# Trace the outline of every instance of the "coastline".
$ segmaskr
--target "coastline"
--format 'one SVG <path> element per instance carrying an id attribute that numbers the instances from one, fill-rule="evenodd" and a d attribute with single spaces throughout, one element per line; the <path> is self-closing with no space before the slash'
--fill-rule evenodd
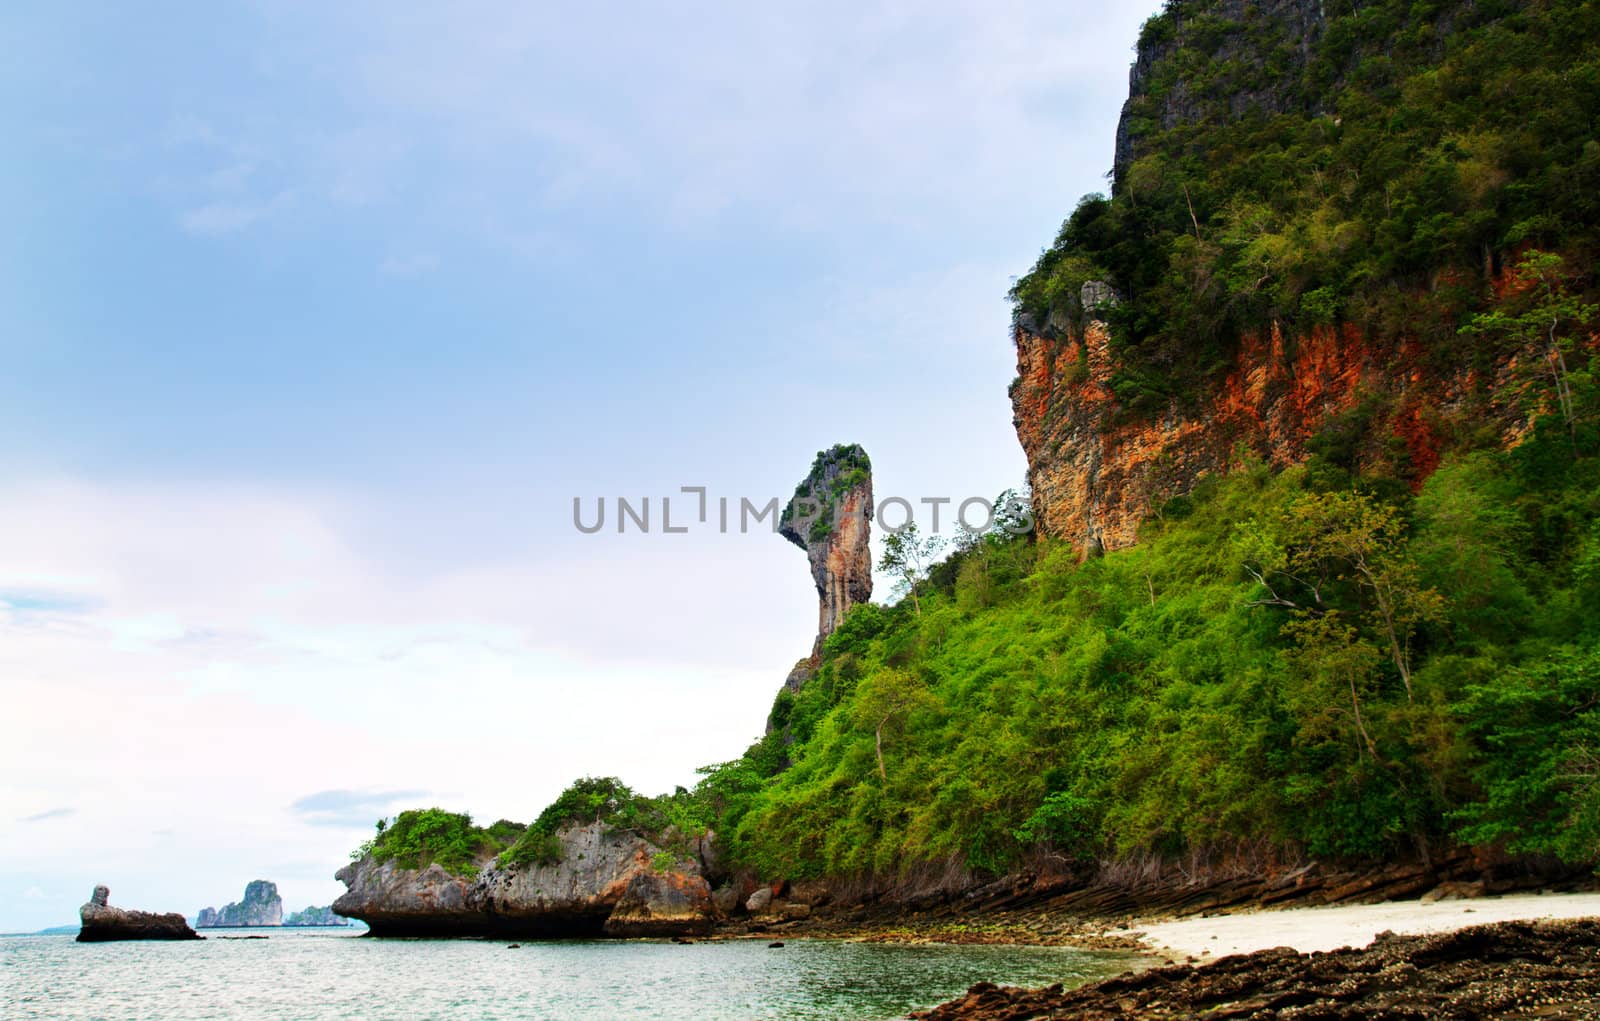
<path id="1" fill-rule="evenodd" d="M 1154 952 L 1202 961 L 1232 954 L 1249 953 L 1286 946 L 1302 953 L 1328 952 L 1342 947 L 1365 948 L 1384 932 L 1406 935 L 1433 935 L 1481 925 L 1517 921 L 1561 921 L 1600 917 L 1600 893 L 1546 892 L 1426 902 L 1415 900 L 1355 905 L 1300 907 L 1174 919 L 1155 919 L 1135 925 L 1136 934 Z"/>
<path id="2" fill-rule="evenodd" d="M 1419 899 L 1333 906 L 1296 906 L 1086 925 L 1082 933 L 1054 933 L 1023 941 L 1140 952 L 1145 962 L 1112 979 L 1065 990 L 1059 985 L 1030 990 L 979 982 L 963 997 L 913 1016 L 933 1021 L 987 1021 L 1034 1016 L 1091 1021 L 1119 1017 L 1174 1018 L 1204 1014 L 1237 1019 L 1278 1018 L 1283 1007 L 1301 1007 L 1318 1017 L 1355 1018 L 1380 1014 L 1399 1017 L 1574 1016 L 1566 1011 L 1600 1009 L 1600 892 L 1541 892 L 1429 901 Z"/>

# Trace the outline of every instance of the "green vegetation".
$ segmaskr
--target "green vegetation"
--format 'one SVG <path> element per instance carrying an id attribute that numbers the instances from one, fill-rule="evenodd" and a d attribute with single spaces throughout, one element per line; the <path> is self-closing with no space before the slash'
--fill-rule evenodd
<path id="1" fill-rule="evenodd" d="M 914 532 L 889 541 L 884 562 L 909 599 L 856 606 L 827 640 L 812 678 L 774 700 L 771 732 L 736 760 L 706 767 L 695 790 L 646 799 L 612 778 L 578 780 L 529 827 L 481 830 L 439 809 L 404 814 L 357 854 L 465 871 L 496 849 L 507 864 L 554 861 L 561 827 L 597 821 L 646 833 L 662 847 L 655 868 L 687 855 L 689 836 L 714 827 L 732 862 L 771 877 L 898 875 L 930 865 L 999 874 L 1042 854 L 1073 861 L 1430 857 L 1455 844 L 1486 844 L 1590 865 L 1600 860 L 1600 306 L 1592 273 L 1600 243 L 1600 5 L 1574 0 L 1325 0 L 1326 23 L 1312 45 L 1247 4 L 1170 0 L 1141 40 L 1156 55 L 1127 114 L 1132 147 L 1111 197 L 1086 197 L 1012 295 L 1018 315 L 1045 332 L 1082 327 L 1082 284 L 1109 280 L 1115 394 L 1129 415 L 1182 399 L 1230 360 L 1241 332 L 1279 323 L 1290 339 L 1319 326 L 1357 325 L 1372 339 L 1419 343 L 1423 367 L 1500 366 L 1522 352 L 1510 380 L 1484 371 L 1482 386 L 1510 386 L 1536 420 L 1513 450 L 1468 407 L 1442 427 L 1444 463 L 1424 480 L 1399 437 L 1376 435 L 1394 416 L 1391 396 L 1376 391 L 1322 427 L 1305 465 L 1280 473 L 1253 463 L 1168 502 L 1145 521 L 1138 546 L 1083 561 L 1068 544 L 1018 535 L 1009 518 L 959 541 L 943 562 Z M 870 477 L 866 454 L 853 445 L 821 452 L 780 519 L 797 542 L 802 500 L 818 505 L 806 538 L 827 538 L 836 499 Z"/>
<path id="2" fill-rule="evenodd" d="M 1002 528 L 968 540 L 897 606 L 859 605 L 827 641 L 818 673 L 782 707 L 787 732 L 762 739 L 742 759 L 708 768 L 693 797 L 703 820 L 730 838 L 734 859 L 773 876 L 888 874 L 951 860 L 979 872 L 1005 872 L 1039 850 L 1082 860 L 1245 853 L 1364 860 L 1434 852 L 1454 842 L 1490 842 L 1590 863 L 1600 854 L 1600 404 L 1589 363 L 1573 373 L 1573 420 L 1557 409 L 1515 450 L 1459 448 L 1417 493 L 1391 478 L 1357 477 L 1324 456 L 1282 474 L 1257 466 L 1206 482 L 1146 521 L 1139 546 L 1080 563 L 1068 545 L 1013 537 Z"/>
<path id="3" fill-rule="evenodd" d="M 1161 407 L 1228 363 L 1240 332 L 1279 321 L 1292 333 L 1321 324 L 1355 322 L 1373 338 L 1418 338 L 1438 359 L 1470 361 L 1476 354 L 1456 333 L 1492 300 L 1489 278 L 1526 245 L 1562 253 L 1571 268 L 1593 266 L 1600 248 L 1600 7 L 1582 0 L 1362 0 L 1327 0 L 1325 29 L 1314 44 L 1255 13 L 1238 23 L 1219 18 L 1220 0 L 1171 0 L 1144 28 L 1144 42 L 1161 47 L 1126 121 L 1133 148 L 1111 197 L 1087 196 L 1012 294 L 1018 312 L 1040 326 L 1082 324 L 1079 288 L 1088 279 L 1109 280 L 1123 299 L 1109 314 L 1119 369 L 1111 385 L 1124 407 L 1134 412 Z M 1585 273 L 1567 279 L 1575 293 L 1592 297 L 1595 281 Z"/>
<path id="4" fill-rule="evenodd" d="M 707 803 L 681 788 L 669 795 L 650 797 L 639 795 L 615 777 L 583 778 L 574 782 L 528 826 L 503 819 L 486 828 L 474 826 L 469 815 L 434 808 L 401 812 L 393 821 L 378 820 L 374 837 L 357 847 L 350 856 L 354 862 L 367 858 L 378 864 L 393 861 L 402 868 L 415 869 L 437 864 L 456 875 L 474 877 L 482 863 L 494 855 L 499 865 L 553 864 L 561 860 L 560 831 L 571 827 L 604 822 L 609 828 L 634 830 L 666 848 L 655 857 L 654 867 L 666 871 L 678 858 L 690 856 L 690 840 L 706 831 Z"/>
<path id="5" fill-rule="evenodd" d="M 785 534 L 798 538 L 797 524 L 805 524 L 807 541 L 814 543 L 821 542 L 831 535 L 839 499 L 852 489 L 868 481 L 871 469 L 870 458 L 859 444 L 838 445 L 818 453 L 806 478 L 797 485 L 793 495 L 781 513 L 780 524 Z"/>
<path id="6" fill-rule="evenodd" d="M 705 827 L 690 807 L 688 792 L 680 790 L 670 795 L 651 797 L 639 795 L 615 777 L 589 778 L 575 780 L 498 858 L 500 865 L 553 864 L 561 860 L 562 848 L 557 834 L 565 828 L 604 822 L 609 828 L 635 830 L 656 842 L 668 844 L 671 852 L 686 854 L 688 838 L 703 831 Z M 673 853 L 662 852 L 672 861 Z"/>
<path id="7" fill-rule="evenodd" d="M 367 856 L 378 865 L 393 860 L 400 868 L 419 869 L 435 863 L 455 875 L 474 876 L 481 861 L 520 838 L 523 827 L 502 819 L 486 829 L 473 825 L 470 816 L 437 808 L 402 811 L 391 824 L 379 819 L 375 837 L 357 848 L 352 857 L 355 861 Z"/>

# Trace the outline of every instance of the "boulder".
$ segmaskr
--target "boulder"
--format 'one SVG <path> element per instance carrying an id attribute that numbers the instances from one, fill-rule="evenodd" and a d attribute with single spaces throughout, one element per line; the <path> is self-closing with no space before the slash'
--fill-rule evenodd
<path id="1" fill-rule="evenodd" d="M 100 885 L 95 887 L 90 901 L 80 908 L 81 927 L 77 937 L 78 942 L 96 942 L 126 940 L 172 940 L 201 938 L 189 926 L 181 913 L 154 913 L 117 908 L 109 905 L 109 887 Z"/>
<path id="2" fill-rule="evenodd" d="M 752 914 L 761 914 L 770 910 L 773 899 L 773 894 L 770 888 L 763 887 L 750 895 L 745 904 L 746 910 Z"/>
<path id="3" fill-rule="evenodd" d="M 521 938 L 582 938 L 692 935 L 708 932 L 717 911 L 698 861 L 678 859 L 638 833 L 595 823 L 560 830 L 560 861 L 500 866 L 491 858 L 480 861 L 475 875 L 454 875 L 436 864 L 409 870 L 392 861 L 378 863 L 366 858 L 340 869 L 336 876 L 348 891 L 331 905 L 337 914 L 366 921 L 374 936 L 503 936 Z"/>
<path id="4" fill-rule="evenodd" d="M 832 891 L 829 884 L 822 880 L 803 880 L 791 882 L 788 897 L 791 902 L 816 907 L 829 903 L 832 898 Z"/>
<path id="5" fill-rule="evenodd" d="M 730 884 L 716 889 L 712 895 L 712 903 L 718 914 L 725 917 L 732 915 L 739 910 L 740 900 L 738 888 Z"/>

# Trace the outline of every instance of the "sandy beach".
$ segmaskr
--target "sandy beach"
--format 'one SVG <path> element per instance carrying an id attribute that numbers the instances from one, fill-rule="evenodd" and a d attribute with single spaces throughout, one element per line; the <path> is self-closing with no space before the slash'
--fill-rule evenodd
<path id="1" fill-rule="evenodd" d="M 1600 893 L 1550 894 L 1513 895 L 1424 903 L 1414 900 L 1367 905 L 1297 908 L 1180 919 L 1134 926 L 1133 934 L 1140 936 L 1155 950 L 1180 958 L 1218 957 L 1286 946 L 1305 953 L 1369 945 L 1379 933 L 1428 934 L 1505 921 L 1600 917 Z"/>

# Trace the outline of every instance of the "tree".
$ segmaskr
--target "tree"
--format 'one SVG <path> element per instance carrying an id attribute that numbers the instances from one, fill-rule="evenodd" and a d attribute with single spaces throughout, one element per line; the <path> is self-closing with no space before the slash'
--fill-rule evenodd
<path id="1" fill-rule="evenodd" d="M 858 725 L 873 727 L 877 765 L 881 780 L 887 785 L 887 776 L 883 752 L 885 731 L 901 726 L 912 711 L 937 705 L 936 697 L 916 681 L 909 672 L 898 669 L 884 669 L 865 678 L 857 690 L 855 702 L 855 715 Z"/>
<path id="2" fill-rule="evenodd" d="M 1543 347 L 1546 365 L 1554 386 L 1558 406 L 1576 451 L 1577 441 L 1577 413 L 1572 387 L 1573 372 L 1568 368 L 1567 355 L 1573 351 L 1583 327 L 1595 319 L 1597 306 L 1582 302 L 1567 289 L 1569 275 L 1562 255 L 1532 249 L 1520 260 L 1513 272 L 1514 294 L 1493 310 L 1475 315 L 1459 332 L 1463 334 L 1499 334 L 1527 348 Z"/>
<path id="3" fill-rule="evenodd" d="M 920 602 L 917 592 L 917 585 L 926 578 L 928 571 L 937 560 L 945 545 L 944 538 L 934 535 L 922 538 L 915 521 L 909 521 L 901 530 L 888 532 L 884 540 L 884 549 L 878 568 L 896 578 L 895 593 L 900 596 L 910 594 L 917 616 L 921 616 Z"/>
<path id="4" fill-rule="evenodd" d="M 1293 502 L 1275 526 L 1282 545 L 1273 542 L 1258 525 L 1253 534 L 1257 563 L 1246 562 L 1245 568 L 1268 592 L 1256 604 L 1295 610 L 1300 618 L 1322 616 L 1331 612 L 1332 591 L 1342 583 L 1354 583 L 1366 604 L 1366 619 L 1382 640 L 1410 701 L 1414 701 L 1410 645 L 1419 625 L 1443 618 L 1444 599 L 1436 590 L 1422 585 L 1416 565 L 1405 549 L 1402 522 L 1396 510 L 1357 493 L 1337 492 L 1325 494 L 1306 494 Z"/>

